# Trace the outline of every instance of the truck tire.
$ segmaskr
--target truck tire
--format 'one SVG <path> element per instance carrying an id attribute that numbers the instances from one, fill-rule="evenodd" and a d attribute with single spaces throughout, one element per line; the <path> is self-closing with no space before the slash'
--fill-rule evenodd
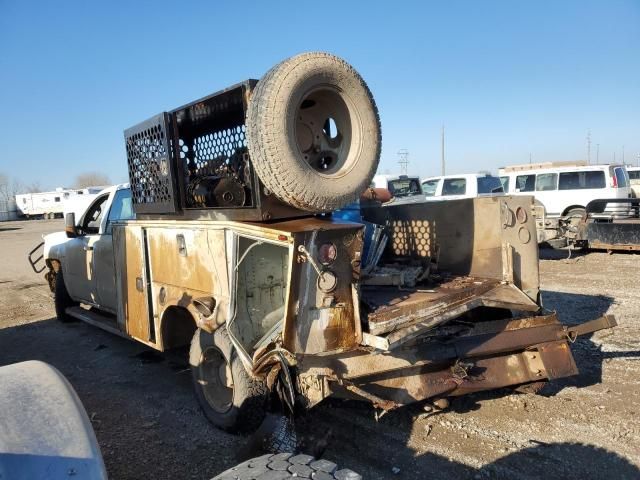
<path id="1" fill-rule="evenodd" d="M 568 211 L 565 216 L 566 219 L 571 219 L 582 220 L 585 216 L 586 218 L 586 210 L 585 208 L 577 207 L 579 208 L 574 208 Z"/>
<path id="2" fill-rule="evenodd" d="M 220 429 L 231 432 L 251 432 L 258 428 L 265 416 L 267 404 L 267 389 L 264 383 L 251 378 L 245 369 L 230 340 L 226 327 L 220 327 L 212 334 L 197 328 L 192 341 L 190 351 L 190 363 L 196 396 L 203 411 L 211 423 Z"/>
<path id="3" fill-rule="evenodd" d="M 280 453 L 278 454 L 269 454 L 246 461 L 232 468 L 213 478 L 212 480 L 243 480 L 280 479 L 284 480 L 298 478 L 315 478 L 345 480 L 362 480 L 361 475 L 349 469 L 341 469 L 333 462 L 324 459 L 316 460 L 313 456 L 302 454 L 294 455 L 290 453 Z"/>
<path id="4" fill-rule="evenodd" d="M 362 192 L 368 187 L 379 163 L 381 144 L 380 122 L 376 105 L 366 83 L 350 65 L 336 56 L 319 52 L 313 52 L 294 56 L 273 67 L 258 83 L 249 102 L 246 125 L 248 150 L 257 174 L 268 190 L 285 203 L 308 212 L 325 212 L 334 210 L 357 200 Z"/>
<path id="5" fill-rule="evenodd" d="M 71 299 L 66 288 L 61 267 L 60 267 L 55 276 L 54 305 L 57 319 L 62 322 L 67 323 L 75 320 L 73 318 L 66 314 L 66 308 L 76 306 L 79 304 Z"/>

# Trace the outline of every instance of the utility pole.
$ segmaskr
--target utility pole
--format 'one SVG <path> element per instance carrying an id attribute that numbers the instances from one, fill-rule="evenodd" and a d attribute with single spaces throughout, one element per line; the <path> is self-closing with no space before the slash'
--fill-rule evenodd
<path id="1" fill-rule="evenodd" d="M 441 175 L 445 176 L 445 128 L 443 123 L 442 127 L 441 136 Z"/>
<path id="2" fill-rule="evenodd" d="M 640 153 L 637 153 L 636 156 L 636 166 L 640 166 Z"/>
<path id="3" fill-rule="evenodd" d="M 399 158 L 398 162 L 400 166 L 400 173 L 404 175 L 407 175 L 408 166 L 409 160 L 408 161 L 409 153 L 407 149 L 402 149 L 398 151 L 398 154 Z"/>
<path id="4" fill-rule="evenodd" d="M 530 152 L 529 159 L 529 164 L 532 164 L 532 155 Z"/>
<path id="5" fill-rule="evenodd" d="M 599 142 L 596 146 L 596 164 L 599 164 Z"/>
<path id="6" fill-rule="evenodd" d="M 589 128 L 588 130 L 586 139 L 587 141 L 587 159 L 589 165 L 591 161 L 591 132 Z"/>
<path id="7" fill-rule="evenodd" d="M 624 166 L 625 158 L 625 147 L 623 144 L 622 149 L 622 163 Z"/>

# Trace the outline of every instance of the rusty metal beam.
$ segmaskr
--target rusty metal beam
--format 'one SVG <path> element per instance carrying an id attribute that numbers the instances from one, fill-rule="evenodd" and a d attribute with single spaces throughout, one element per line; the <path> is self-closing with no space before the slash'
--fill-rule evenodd
<path id="1" fill-rule="evenodd" d="M 539 345 L 540 351 L 527 351 L 468 361 L 462 361 L 434 371 L 422 371 L 408 372 L 404 375 L 389 376 L 376 379 L 361 379 L 348 389 L 351 393 L 355 393 L 362 398 L 369 400 L 374 399 L 376 403 L 386 409 L 441 396 L 457 396 L 475 392 L 548 380 L 577 373 L 572 356 L 565 342 Z M 336 393 L 340 393 L 340 387 L 336 385 Z M 545 355 L 541 355 L 541 351 L 545 351 Z"/>

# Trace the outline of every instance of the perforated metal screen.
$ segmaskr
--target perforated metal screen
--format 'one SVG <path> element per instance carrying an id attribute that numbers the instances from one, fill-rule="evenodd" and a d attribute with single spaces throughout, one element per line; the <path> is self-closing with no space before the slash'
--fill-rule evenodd
<path id="1" fill-rule="evenodd" d="M 125 131 L 125 136 L 130 182 L 134 207 L 137 213 L 174 213 L 176 209 L 175 186 L 173 179 L 174 169 L 172 165 L 169 135 L 169 114 L 163 113 L 152 118 Z"/>
<path id="2" fill-rule="evenodd" d="M 251 88 L 251 83 L 244 83 L 205 98 L 174 111 L 178 135 L 180 164 L 184 166 L 182 177 L 185 188 L 185 208 L 227 208 L 252 207 L 255 203 L 245 131 L 246 97 Z M 208 187 L 203 189 L 203 182 L 207 183 Z"/>

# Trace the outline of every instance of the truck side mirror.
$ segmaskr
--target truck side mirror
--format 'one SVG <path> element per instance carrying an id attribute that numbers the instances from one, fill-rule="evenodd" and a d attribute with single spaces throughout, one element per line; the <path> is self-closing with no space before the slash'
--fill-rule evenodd
<path id="1" fill-rule="evenodd" d="M 70 212 L 65 215 L 65 230 L 67 238 L 74 238 L 78 236 L 78 230 L 75 223 L 75 212 Z"/>

